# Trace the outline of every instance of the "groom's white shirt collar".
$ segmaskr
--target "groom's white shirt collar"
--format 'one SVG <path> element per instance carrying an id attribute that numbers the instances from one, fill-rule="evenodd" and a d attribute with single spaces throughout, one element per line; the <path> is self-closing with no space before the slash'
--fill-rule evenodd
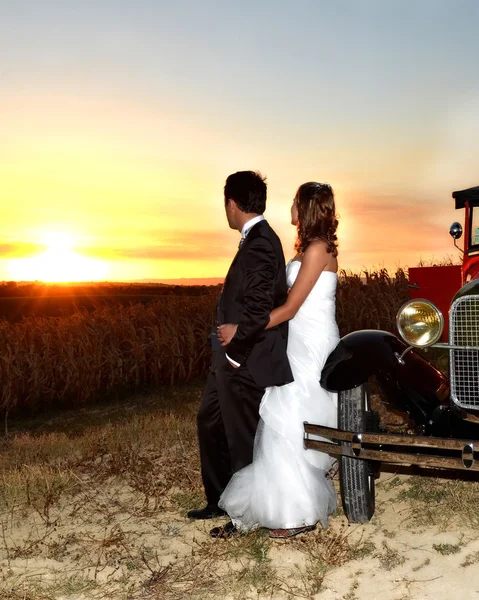
<path id="1" fill-rule="evenodd" d="M 244 238 L 246 237 L 250 229 L 255 225 L 266 218 L 262 215 L 258 215 L 245 223 L 241 231 L 241 237 Z"/>

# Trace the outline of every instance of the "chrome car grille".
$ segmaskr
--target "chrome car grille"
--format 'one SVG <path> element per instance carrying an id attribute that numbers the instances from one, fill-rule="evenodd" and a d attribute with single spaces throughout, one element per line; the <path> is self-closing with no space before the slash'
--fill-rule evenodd
<path id="1" fill-rule="evenodd" d="M 465 348 L 450 350 L 450 368 L 451 398 L 459 406 L 466 409 L 479 409 L 479 350 L 468 349 L 468 347 L 479 347 L 479 296 L 466 296 L 458 299 L 451 305 L 450 314 L 449 341 L 451 345 L 464 347 Z"/>

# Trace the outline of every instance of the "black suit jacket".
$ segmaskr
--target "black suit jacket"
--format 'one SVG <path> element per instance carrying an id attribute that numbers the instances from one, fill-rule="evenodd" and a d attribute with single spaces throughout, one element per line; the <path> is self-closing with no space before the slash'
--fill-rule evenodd
<path id="1" fill-rule="evenodd" d="M 286 352 L 287 346 L 288 326 L 287 322 L 265 331 L 266 326 L 269 322 L 269 314 L 276 307 L 285 303 L 287 296 L 286 274 L 283 250 L 280 240 L 267 221 L 263 220 L 252 227 L 232 263 L 225 280 L 218 306 L 218 320 L 222 323 L 238 323 L 237 333 L 225 349 L 229 357 L 248 369 L 256 385 L 263 387 L 288 384 L 293 378 Z"/>

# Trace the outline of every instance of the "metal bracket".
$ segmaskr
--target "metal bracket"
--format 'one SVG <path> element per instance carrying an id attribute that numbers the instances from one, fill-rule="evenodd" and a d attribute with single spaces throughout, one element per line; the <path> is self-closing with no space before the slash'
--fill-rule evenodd
<path id="1" fill-rule="evenodd" d="M 457 241 L 458 240 L 454 239 L 454 245 L 464 256 L 464 250 L 457 245 Z"/>
<path id="2" fill-rule="evenodd" d="M 413 346 L 409 346 L 402 354 L 400 354 L 397 352 L 394 353 L 394 355 L 398 361 L 399 364 L 403 366 L 405 365 L 404 357 L 408 352 L 414 348 Z"/>

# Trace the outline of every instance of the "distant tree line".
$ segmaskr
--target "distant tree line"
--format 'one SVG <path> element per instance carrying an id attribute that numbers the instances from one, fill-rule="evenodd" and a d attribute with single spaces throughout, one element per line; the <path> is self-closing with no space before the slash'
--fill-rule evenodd
<path id="1" fill-rule="evenodd" d="M 89 296 L 122 296 L 126 295 L 137 296 L 141 295 L 164 296 L 198 296 L 218 294 L 222 285 L 172 285 L 157 283 L 112 283 L 108 282 L 79 284 L 46 284 L 41 282 L 25 283 L 18 283 L 14 281 L 0 283 L 0 298 L 28 297 Z"/>

